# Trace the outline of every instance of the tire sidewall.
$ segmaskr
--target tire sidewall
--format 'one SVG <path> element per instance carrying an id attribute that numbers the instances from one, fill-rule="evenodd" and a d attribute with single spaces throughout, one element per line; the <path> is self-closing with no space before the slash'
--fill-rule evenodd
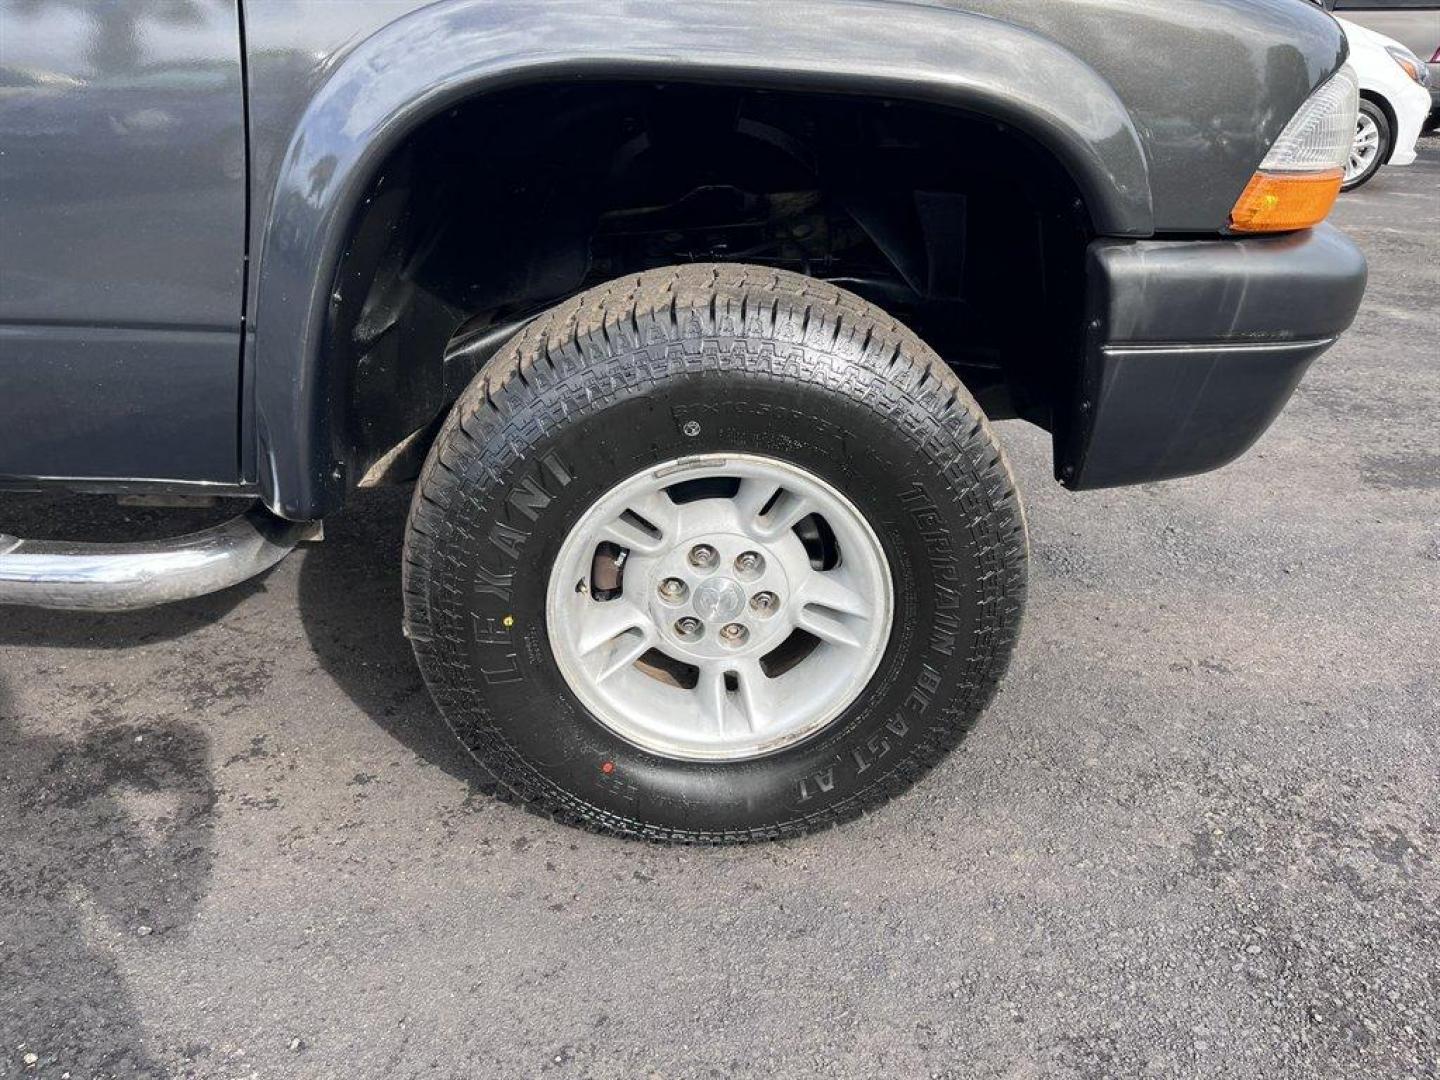
<path id="1" fill-rule="evenodd" d="M 451 567 L 441 587 L 452 631 L 462 638 L 464 683 L 446 704 L 446 714 L 461 740 L 484 761 L 494 761 L 501 743 L 508 772 L 521 765 L 547 801 L 572 802 L 577 814 L 628 832 L 667 830 L 708 833 L 783 831 L 787 824 L 830 814 L 876 785 L 906 786 L 922 765 L 960 736 L 989 697 L 991 658 L 982 647 L 995 600 L 975 585 L 1001 569 L 992 563 L 1003 555 L 974 524 L 991 513 L 990 492 L 957 456 L 948 469 L 908 437 L 893 413 L 816 386 L 741 371 L 707 370 L 668 377 L 663 395 L 623 388 L 559 424 L 536 425 L 535 418 L 553 414 L 566 390 L 558 385 L 505 425 L 509 433 L 544 431 L 523 444 L 507 469 L 493 475 L 479 454 L 447 458 L 447 467 L 470 479 L 464 517 L 489 526 L 473 529 L 456 519 L 444 544 Z M 879 538 L 892 575 L 895 603 L 891 633 L 882 662 L 861 696 L 835 722 L 800 744 L 761 758 L 722 764 L 665 759 L 633 746 L 591 715 L 574 696 L 555 663 L 544 618 L 550 569 L 574 523 L 606 490 L 644 468 L 686 455 L 741 451 L 783 459 L 820 477 L 852 499 Z M 609 363 L 625 371 L 631 362 L 618 357 Z"/>

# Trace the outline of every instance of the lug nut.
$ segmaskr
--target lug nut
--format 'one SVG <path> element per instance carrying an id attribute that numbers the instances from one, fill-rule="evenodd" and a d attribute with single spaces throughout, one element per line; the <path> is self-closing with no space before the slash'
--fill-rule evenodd
<path id="1" fill-rule="evenodd" d="M 742 624 L 732 623 L 724 626 L 720 632 L 720 637 L 725 644 L 732 646 L 738 646 L 744 644 L 750 634 Z"/>
<path id="2" fill-rule="evenodd" d="M 759 616 L 768 617 L 779 607 L 779 600 L 775 593 L 768 591 L 762 591 L 755 594 L 750 601 L 750 606 Z"/>
<path id="3" fill-rule="evenodd" d="M 707 544 L 697 544 L 689 551 L 688 560 L 692 566 L 702 569 L 709 569 L 715 567 L 718 561 L 718 554 L 715 548 Z"/>
<path id="4" fill-rule="evenodd" d="M 670 603 L 679 603 L 683 601 L 688 591 L 686 584 L 678 578 L 666 578 L 659 584 L 659 591 L 662 598 Z"/>
<path id="5" fill-rule="evenodd" d="M 746 551 L 739 555 L 734 562 L 737 573 L 748 576 L 756 576 L 764 571 L 764 559 L 758 552 Z"/>
<path id="6" fill-rule="evenodd" d="M 694 640 L 701 636 L 703 632 L 703 625 L 698 619 L 691 617 L 685 617 L 676 621 L 674 628 L 677 635 L 683 639 Z"/>

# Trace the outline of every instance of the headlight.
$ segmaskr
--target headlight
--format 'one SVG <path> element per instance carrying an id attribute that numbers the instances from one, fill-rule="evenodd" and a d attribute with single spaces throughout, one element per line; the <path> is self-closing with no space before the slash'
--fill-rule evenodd
<path id="1" fill-rule="evenodd" d="M 1423 86 L 1429 86 L 1429 72 L 1425 64 L 1421 62 L 1417 56 L 1402 46 L 1396 45 L 1386 46 L 1387 52 L 1412 80 Z"/>
<path id="2" fill-rule="evenodd" d="M 1260 165 L 1261 172 L 1310 172 L 1344 167 L 1355 136 L 1359 105 L 1358 79 L 1353 68 L 1348 63 L 1313 93 L 1283 130 Z"/>
<path id="3" fill-rule="evenodd" d="M 1279 232 L 1307 228 L 1323 221 L 1333 206 L 1343 180 L 1344 169 L 1355 135 L 1359 104 L 1358 79 L 1348 63 L 1311 95 L 1282 131 L 1231 211 L 1230 228 L 1238 232 Z"/>

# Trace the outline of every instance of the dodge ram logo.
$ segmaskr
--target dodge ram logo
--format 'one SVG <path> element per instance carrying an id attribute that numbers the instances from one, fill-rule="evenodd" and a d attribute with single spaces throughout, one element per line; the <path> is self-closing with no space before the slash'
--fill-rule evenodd
<path id="1" fill-rule="evenodd" d="M 744 592 L 738 583 L 728 578 L 711 578 L 699 586 L 695 593 L 693 604 L 698 615 L 707 622 L 726 621 L 734 619 L 742 610 L 745 599 Z"/>

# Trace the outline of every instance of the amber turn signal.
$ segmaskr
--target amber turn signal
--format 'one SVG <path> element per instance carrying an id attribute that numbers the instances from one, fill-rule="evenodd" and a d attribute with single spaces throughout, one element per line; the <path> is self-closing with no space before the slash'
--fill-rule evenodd
<path id="1" fill-rule="evenodd" d="M 1339 194 L 1344 174 L 1343 169 L 1338 168 L 1319 172 L 1296 173 L 1256 172 L 1231 211 L 1229 228 L 1236 232 L 1259 233 L 1299 230 L 1318 224 L 1328 216 Z"/>

